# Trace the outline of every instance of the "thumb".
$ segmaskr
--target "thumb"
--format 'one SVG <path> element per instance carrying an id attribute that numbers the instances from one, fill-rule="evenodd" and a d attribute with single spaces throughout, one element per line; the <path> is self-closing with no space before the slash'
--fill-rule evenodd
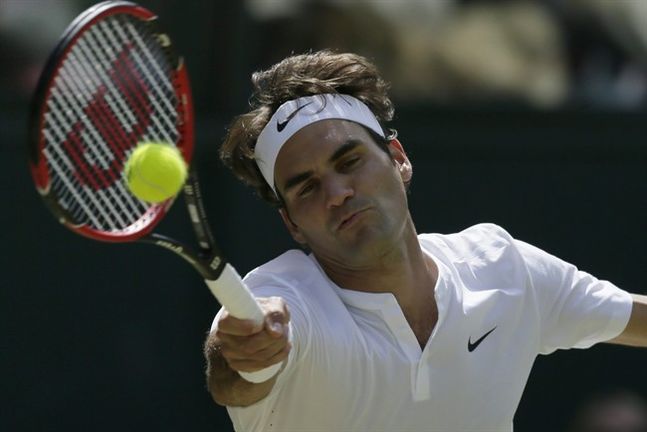
<path id="1" fill-rule="evenodd" d="M 270 314 L 265 318 L 266 324 L 266 328 L 270 335 L 277 338 L 282 336 L 284 332 L 284 326 L 282 317 L 278 314 Z"/>

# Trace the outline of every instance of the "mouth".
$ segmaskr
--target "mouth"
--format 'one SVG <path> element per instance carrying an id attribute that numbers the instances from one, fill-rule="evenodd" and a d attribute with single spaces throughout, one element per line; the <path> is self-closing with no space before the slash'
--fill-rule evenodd
<path id="1" fill-rule="evenodd" d="M 343 217 L 337 227 L 337 230 L 342 230 L 350 226 L 356 221 L 359 219 L 361 214 L 362 214 L 369 209 L 367 208 L 363 209 L 361 209 L 350 213 Z"/>

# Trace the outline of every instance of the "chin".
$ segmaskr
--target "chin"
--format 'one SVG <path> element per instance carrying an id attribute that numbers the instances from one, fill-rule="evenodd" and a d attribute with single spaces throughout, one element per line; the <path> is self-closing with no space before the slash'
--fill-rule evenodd
<path id="1" fill-rule="evenodd" d="M 349 256 L 351 259 L 360 257 L 365 258 L 369 258 L 382 256 L 386 250 L 393 246 L 395 240 L 392 235 L 387 234 L 380 230 L 365 228 L 356 233 L 352 241 L 348 242 L 345 242 L 344 249 L 347 253 L 344 254 Z"/>

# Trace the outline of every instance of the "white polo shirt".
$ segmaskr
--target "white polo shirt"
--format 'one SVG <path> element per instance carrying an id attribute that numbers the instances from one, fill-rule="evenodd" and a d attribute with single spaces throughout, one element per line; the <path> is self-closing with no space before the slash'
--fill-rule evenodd
<path id="1" fill-rule="evenodd" d="M 329 280 L 314 258 L 296 250 L 289 251 L 248 274 L 245 280 L 256 296 L 282 296 L 290 307 L 293 347 L 286 366 L 268 397 L 249 407 L 229 407 L 228 411 L 237 431 L 278 431 L 282 432 L 329 431 L 512 431 L 512 421 L 536 355 L 573 347 L 584 348 L 619 335 L 628 323 L 632 301 L 630 295 L 606 281 L 601 281 L 565 262 L 528 244 L 515 240 L 499 226 L 482 224 L 453 235 L 425 234 L 419 236 L 421 247 L 438 264 L 439 274 L 435 292 L 438 309 L 438 321 L 425 348 L 421 349 L 394 296 L 389 293 L 369 293 L 342 289 Z"/>

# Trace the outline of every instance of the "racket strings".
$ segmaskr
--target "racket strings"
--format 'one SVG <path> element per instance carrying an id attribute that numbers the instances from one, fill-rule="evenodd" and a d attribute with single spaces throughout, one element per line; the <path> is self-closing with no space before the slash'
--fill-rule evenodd
<path id="1" fill-rule="evenodd" d="M 173 65 L 157 37 L 148 30 L 148 24 L 128 15 L 115 15 L 88 28 L 81 34 L 66 55 L 57 72 L 48 98 L 43 127 L 44 154 L 51 169 L 51 185 L 59 202 L 75 223 L 84 224 L 101 231 L 136 231 L 147 225 L 154 216 L 150 205 L 138 200 L 128 191 L 122 178 L 123 165 L 138 141 L 164 141 L 174 143 L 178 141 L 182 114 L 173 83 Z"/>

